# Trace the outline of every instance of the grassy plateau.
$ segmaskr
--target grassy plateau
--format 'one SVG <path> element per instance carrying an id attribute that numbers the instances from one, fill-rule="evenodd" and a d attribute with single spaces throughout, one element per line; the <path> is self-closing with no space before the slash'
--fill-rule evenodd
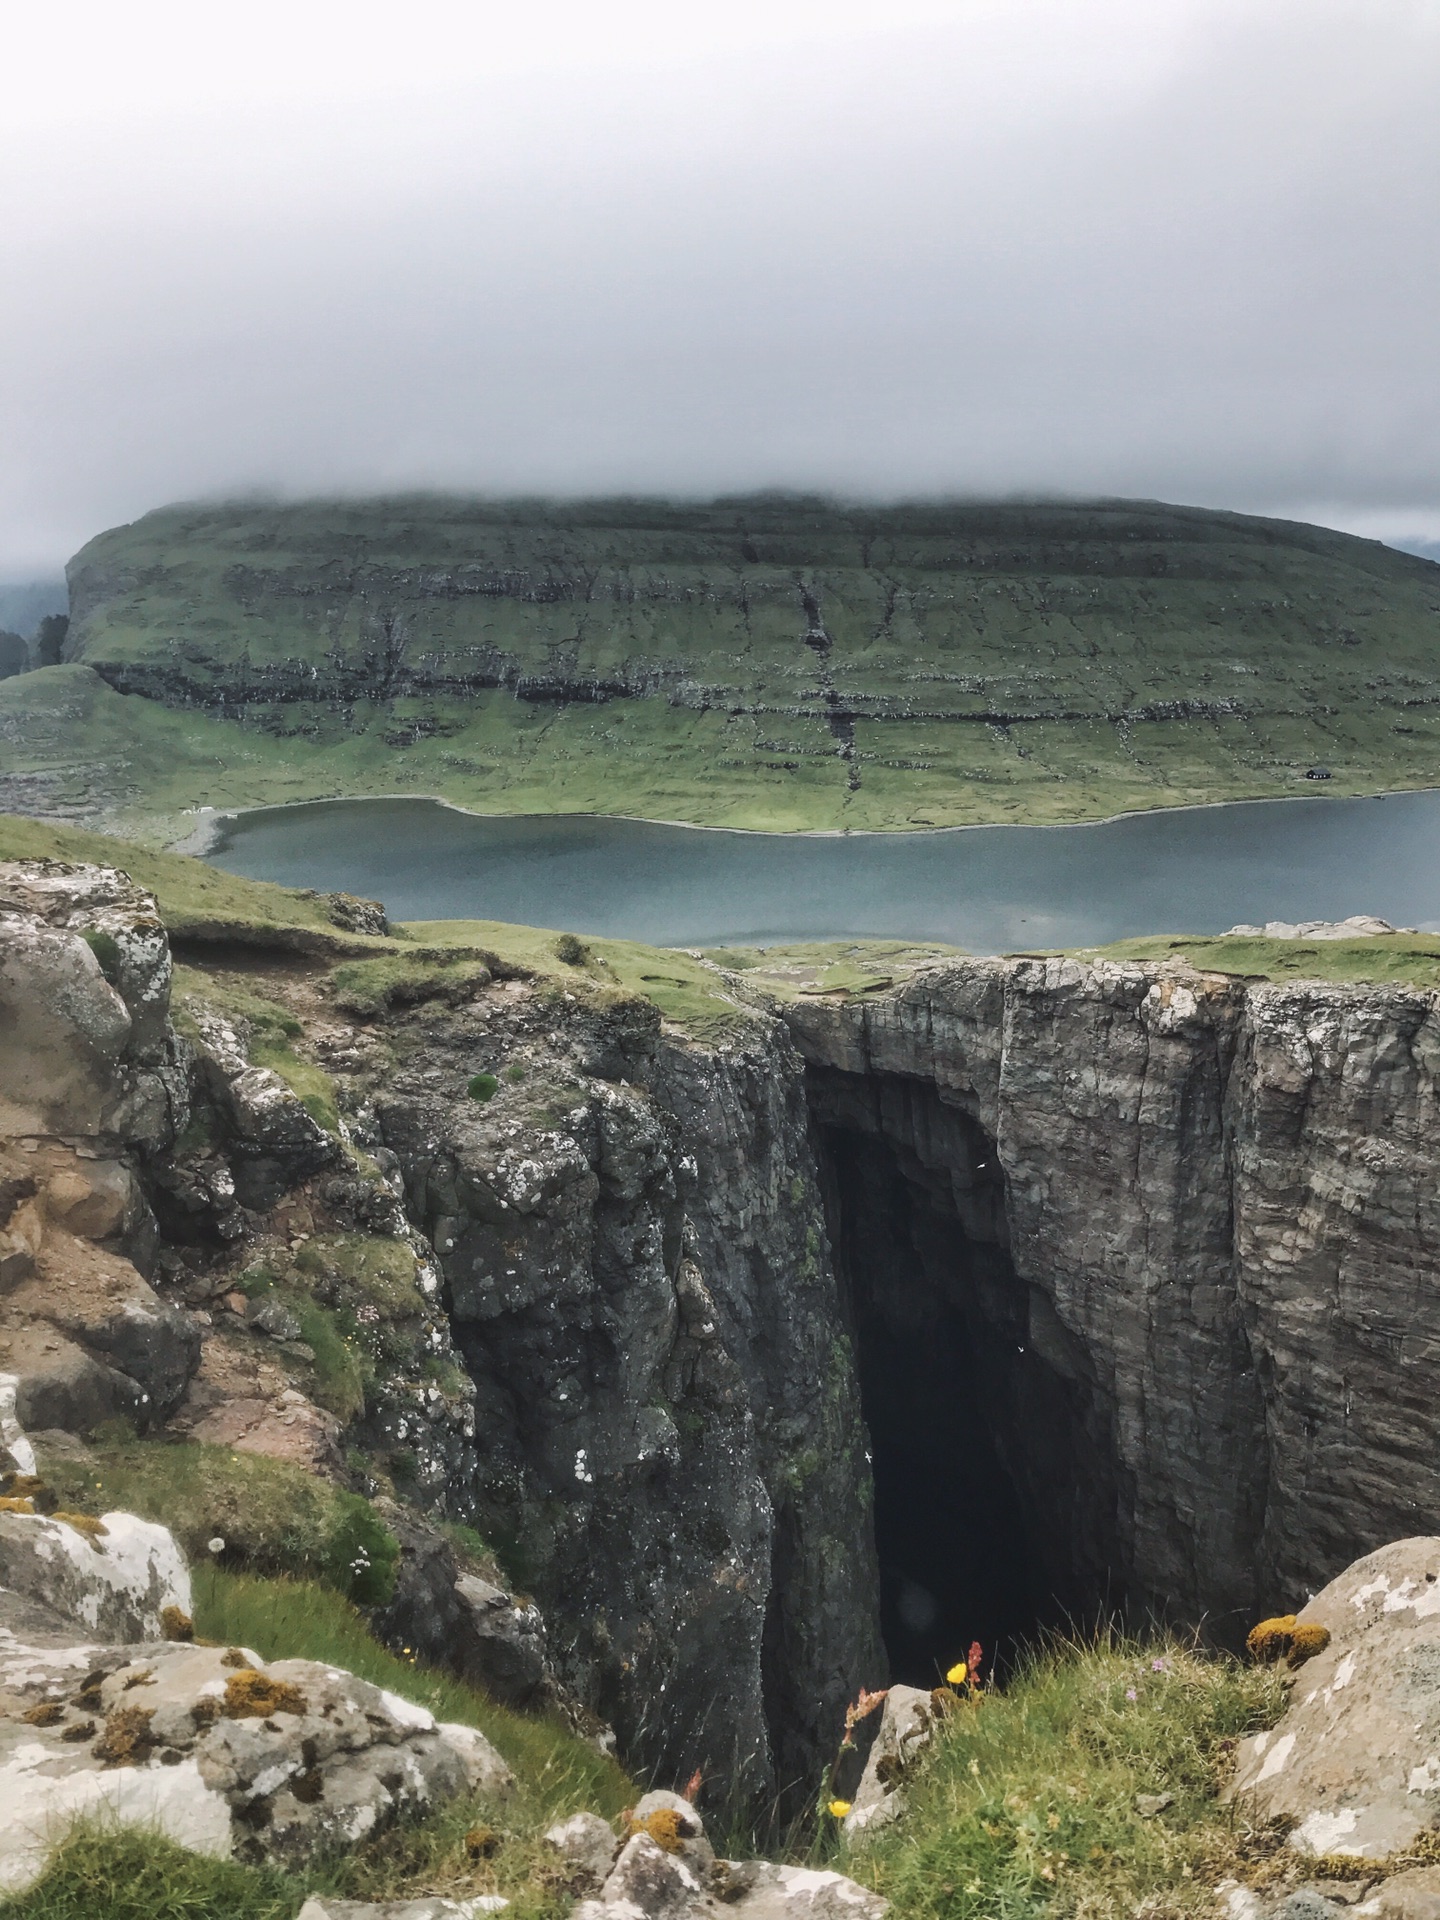
<path id="1" fill-rule="evenodd" d="M 651 501 L 501 502 L 440 497 L 171 507 L 99 536 L 71 562 L 69 663 L 0 682 L 0 805 L 35 814 L 74 814 L 159 843 L 183 831 L 188 810 L 376 793 L 433 793 L 484 813 L 602 812 L 770 830 L 898 829 L 989 821 L 1082 820 L 1131 809 L 1298 792 L 1317 766 L 1339 794 L 1434 784 L 1440 763 L 1440 571 L 1431 561 L 1314 527 L 1144 502 L 945 504 L 860 509 L 794 496 L 682 505 Z"/>

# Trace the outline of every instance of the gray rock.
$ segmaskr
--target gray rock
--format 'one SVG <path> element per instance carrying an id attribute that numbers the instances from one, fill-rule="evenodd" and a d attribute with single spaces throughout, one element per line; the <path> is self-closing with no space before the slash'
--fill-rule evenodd
<path id="1" fill-rule="evenodd" d="M 1140 1793 L 1135 1796 L 1135 1808 L 1140 1817 L 1146 1819 L 1155 1818 L 1175 1803 L 1173 1793 Z M 1304 1920 L 1304 1916 L 1294 1915 L 1290 1920 Z"/>
<path id="2" fill-rule="evenodd" d="M 679 1854 L 662 1848 L 647 1832 L 635 1833 L 624 1845 L 601 1890 L 598 1906 L 637 1910 L 649 1920 L 671 1920 L 701 1907 L 708 1890 L 708 1877 Z"/>
<path id="3" fill-rule="evenodd" d="M 479 1915 L 503 1910 L 510 1902 L 501 1896 L 483 1896 L 457 1901 L 437 1896 L 415 1900 L 375 1903 L 346 1901 L 330 1896 L 312 1896 L 301 1909 L 297 1920 L 476 1920 Z"/>
<path id="4" fill-rule="evenodd" d="M 1302 1888 L 1291 1893 L 1275 1905 L 1270 1914 L 1270 1920 L 1345 1920 L 1347 1909 L 1312 1889 Z"/>
<path id="5" fill-rule="evenodd" d="M 1291 1844 L 1302 1852 L 1380 1858 L 1402 1851 L 1434 1826 L 1440 1805 L 1440 1537 L 1403 1540 L 1360 1559 L 1304 1607 L 1298 1620 L 1328 1628 L 1330 1645 L 1299 1669 L 1290 1705 L 1276 1727 L 1242 1742 L 1232 1795 L 1252 1817 L 1293 1821 Z"/>
<path id="6" fill-rule="evenodd" d="M 1404 1871 L 1385 1879 L 1354 1911 L 1365 1914 L 1366 1920 L 1440 1920 L 1440 1868 L 1426 1867 Z"/>
<path id="7" fill-rule="evenodd" d="M 303 1326 L 297 1316 L 276 1299 L 263 1299 L 251 1305 L 247 1318 L 251 1326 L 279 1341 L 299 1342 Z"/>
<path id="8" fill-rule="evenodd" d="M 903 1782 L 932 1743 L 937 1718 L 929 1691 L 896 1684 L 889 1689 L 882 1709 L 880 1725 L 871 1746 L 862 1777 L 842 1825 L 848 1838 L 890 1824 L 902 1814 L 905 1805 Z"/>
<path id="9" fill-rule="evenodd" d="M 598 1887 L 609 1874 L 617 1846 L 616 1838 L 610 1824 L 594 1813 L 580 1812 L 550 1827 L 543 1836 L 545 1842 L 573 1867 L 591 1877 Z"/>
<path id="10" fill-rule="evenodd" d="M 102 1639 L 122 1643 L 162 1637 L 162 1612 L 173 1607 L 188 1616 L 191 1611 L 190 1579 L 183 1555 L 168 1529 L 120 1512 L 109 1513 L 86 1529 L 66 1521 L 12 1512 L 0 1512 L 0 1587 L 38 1601 Z"/>
<path id="11" fill-rule="evenodd" d="M 812 1111 L 821 1130 L 845 1130 L 919 1222 L 936 1222 L 905 1300 L 888 1279 L 875 1283 L 875 1315 L 912 1345 L 933 1340 L 955 1260 L 963 1261 L 972 1353 L 984 1350 L 984 1420 L 998 1439 L 1043 1568 L 1044 1586 L 1078 1614 L 1112 1603 L 1246 1625 L 1322 1586 L 1360 1553 L 1417 1531 L 1440 1531 L 1440 1458 L 1432 1444 L 1440 1333 L 1440 997 L 1423 989 L 1239 981 L 1183 964 L 1015 958 L 949 960 L 863 1001 L 799 1000 L 783 1016 L 808 1062 Z"/>
<path id="12" fill-rule="evenodd" d="M 0 1890 L 19 1892 L 42 1872 L 48 1850 L 76 1817 L 103 1816 L 156 1829 L 202 1853 L 297 1866 L 474 1789 L 479 1781 L 509 1782 L 508 1770 L 475 1730 L 438 1726 L 428 1711 L 342 1671 L 310 1661 L 254 1662 L 226 1649 L 176 1645 L 35 1647 L 0 1632 L 0 1797 L 8 1816 L 0 1837 Z M 43 1704 L 60 1710 L 48 1724 L 22 1716 Z"/>

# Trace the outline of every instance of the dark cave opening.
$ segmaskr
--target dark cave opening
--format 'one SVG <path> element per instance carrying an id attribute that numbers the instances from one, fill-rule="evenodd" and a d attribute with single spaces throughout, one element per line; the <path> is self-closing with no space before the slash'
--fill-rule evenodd
<path id="1" fill-rule="evenodd" d="M 813 1091 L 825 1167 L 830 1234 L 855 1347 L 874 1481 L 882 1631 L 895 1680 L 932 1687 L 976 1640 L 1002 1675 L 1045 1628 L 1105 1611 L 1107 1469 L 1083 1385 L 1035 1348 L 1032 1291 L 1016 1274 L 1008 1246 L 1003 1175 L 994 1143 L 968 1115 L 941 1106 L 932 1089 L 825 1074 Z"/>

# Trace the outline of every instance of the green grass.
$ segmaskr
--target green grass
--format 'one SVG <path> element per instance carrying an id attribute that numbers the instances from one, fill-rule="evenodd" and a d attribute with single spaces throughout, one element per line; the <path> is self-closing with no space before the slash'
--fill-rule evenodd
<path id="1" fill-rule="evenodd" d="M 163 852 L 108 834 L 60 826 L 14 815 L 0 814 L 0 859 L 52 859 L 67 862 L 120 866 L 138 884 L 155 894 L 163 921 L 173 936 L 208 940 L 292 932 L 309 937 L 316 950 L 338 954 L 389 951 L 390 942 L 340 932 L 328 919 L 322 902 L 306 893 L 235 876 L 184 855 Z M 13 683 L 0 682 L 0 694 Z"/>
<path id="2" fill-rule="evenodd" d="M 837 994 L 861 994 L 885 990 L 919 968 L 963 956 L 963 949 L 944 945 L 870 939 L 863 940 L 795 943 L 764 948 L 715 948 L 706 951 L 705 959 L 748 976 L 768 994 L 780 999 Z"/>
<path id="3" fill-rule="evenodd" d="M 626 997 L 648 1000 L 659 1009 L 662 1018 L 706 1040 L 720 1039 L 744 1024 L 749 1015 L 728 993 L 714 969 L 684 950 L 654 948 L 630 941 L 590 938 L 584 943 L 584 960 L 562 961 L 555 948 L 562 936 L 551 930 L 487 921 L 406 922 L 402 930 L 411 940 L 448 949 L 469 945 L 485 951 L 506 967 L 542 980 L 559 992 L 579 993 L 586 990 L 620 1006 Z"/>
<path id="4" fill-rule="evenodd" d="M 348 1570 L 358 1514 L 373 1518 L 368 1503 L 286 1462 L 201 1443 L 120 1439 L 96 1442 L 81 1453 L 41 1457 L 41 1470 L 66 1505 L 80 1511 L 125 1510 L 168 1526 L 196 1565 L 209 1565 L 207 1542 L 215 1536 L 226 1541 L 226 1561 L 263 1573 L 300 1570 L 348 1590 L 355 1584 Z"/>
<path id="5" fill-rule="evenodd" d="M 281 1871 L 250 1868 L 198 1855 L 154 1834 L 98 1824 L 80 1829 L 58 1852 L 42 1880 L 26 1894 L 0 1903 L 2 1920 L 293 1920 L 310 1889 L 305 1882 Z"/>
<path id="6" fill-rule="evenodd" d="M 308 1658 L 339 1666 L 428 1707 L 439 1719 L 477 1726 L 506 1758 L 517 1776 L 517 1793 L 503 1802 L 462 1799 L 298 1873 L 256 1868 L 198 1856 L 154 1835 L 103 1825 L 82 1827 L 58 1850 L 42 1880 L 26 1894 L 0 1904 L 0 1920 L 292 1920 L 312 1891 L 375 1902 L 440 1893 L 455 1899 L 497 1891 L 509 1897 L 514 1920 L 560 1920 L 574 1900 L 538 1836 L 553 1819 L 586 1808 L 613 1818 L 639 1791 L 618 1766 L 557 1721 L 526 1718 L 499 1706 L 468 1684 L 389 1652 L 372 1637 L 359 1613 L 332 1591 L 307 1581 L 258 1578 L 203 1565 L 195 1573 L 195 1620 L 201 1637 L 250 1649 L 265 1659 Z M 491 1827 L 499 1843 L 494 1855 L 479 1861 L 466 1849 L 465 1836 L 480 1820 Z"/>
<path id="7" fill-rule="evenodd" d="M 1130 939 L 1101 948 L 1078 950 L 1080 957 L 1147 962 L 1183 959 L 1198 969 L 1269 981 L 1307 980 L 1338 984 L 1391 985 L 1429 989 L 1440 988 L 1440 935 L 1398 933 L 1332 941 L 1215 936 L 1153 936 Z"/>
<path id="8" fill-rule="evenodd" d="M 36 808 L 83 804 L 142 834 L 174 829 L 184 810 L 377 793 L 435 794 L 487 813 L 605 812 L 779 831 L 1084 819 L 1139 808 L 1297 792 L 1308 766 L 1326 765 L 1336 794 L 1431 784 L 1440 740 L 1440 573 L 1432 563 L 1324 529 L 1148 502 L 962 503 L 869 508 L 782 497 L 687 505 L 650 501 L 501 502 L 437 497 L 169 507 L 97 537 L 71 564 L 71 665 L 0 682 L 0 743 Z M 229 719 L 205 710 L 224 691 Z"/>
<path id="9" fill-rule="evenodd" d="M 1216 1880 L 1241 1865 L 1241 1832 L 1216 1795 L 1233 1742 L 1275 1722 L 1284 1698 L 1278 1675 L 1166 1642 L 1114 1642 L 1045 1651 L 1003 1691 L 963 1707 L 949 1720 L 927 1765 L 907 1787 L 909 1812 L 901 1824 L 845 1849 L 839 1864 L 892 1899 L 900 1920 L 1130 1920 L 1144 1901 L 1159 1897 L 1169 1916 L 1212 1912 Z M 1172 1805 L 1147 1820 L 1136 1808 L 1137 1795 L 1170 1794 Z"/>

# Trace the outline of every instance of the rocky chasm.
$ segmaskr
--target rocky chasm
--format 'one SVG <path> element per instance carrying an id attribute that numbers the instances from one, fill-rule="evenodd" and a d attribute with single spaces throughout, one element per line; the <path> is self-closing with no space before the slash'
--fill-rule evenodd
<path id="1" fill-rule="evenodd" d="M 180 989 L 153 902 L 114 873 L 30 862 L 0 873 L 1 1368 L 42 1453 L 123 1416 L 149 1436 L 280 1457 L 383 1512 L 403 1547 L 398 1588 L 378 1626 L 523 1698 L 610 1721 L 632 1762 L 678 1779 L 698 1768 L 766 1790 L 813 1782 L 854 1690 L 894 1672 L 924 1682 L 974 1635 L 993 1645 L 1061 1615 L 1154 1610 L 1236 1639 L 1263 1605 L 1295 1605 L 1368 1548 L 1440 1527 L 1431 1431 L 1437 1347 L 1435 1180 L 1440 1021 L 1428 991 L 1245 982 L 1184 967 L 1031 959 L 946 961 L 865 996 L 770 997 L 753 978 L 716 973 L 734 1017 L 696 1032 L 573 964 L 530 968 L 489 955 L 431 969 L 398 942 L 365 993 L 324 955 L 230 945 L 190 949 Z M 362 1403 L 329 1407 L 298 1312 L 332 1314 L 369 1358 Z M 269 1009 L 283 1012 L 309 1105 L 259 1056 Z M 476 1526 L 505 1568 L 459 1568 L 437 1522 Z"/>

